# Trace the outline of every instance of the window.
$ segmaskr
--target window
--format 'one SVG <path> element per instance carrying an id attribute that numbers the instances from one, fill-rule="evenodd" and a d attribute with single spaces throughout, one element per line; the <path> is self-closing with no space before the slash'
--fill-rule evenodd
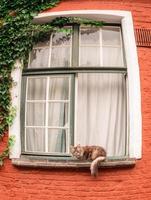
<path id="1" fill-rule="evenodd" d="M 16 138 L 16 142 L 11 155 L 14 164 L 20 165 L 21 159 L 21 153 L 35 155 L 45 155 L 49 157 L 58 156 L 65 159 L 70 158 L 69 149 L 70 144 L 97 144 L 105 147 L 109 157 L 122 156 L 127 156 L 130 158 L 141 158 L 141 112 L 139 72 L 133 26 L 131 13 L 124 11 L 96 11 L 67 11 L 55 13 L 40 14 L 35 20 L 46 22 L 57 16 L 77 16 L 86 17 L 103 21 L 110 22 L 109 26 L 105 26 L 101 28 L 72 26 L 67 28 L 73 30 L 73 34 L 65 35 L 61 33 L 54 34 L 50 36 L 46 36 L 43 41 L 39 42 L 34 48 L 30 55 L 29 63 L 28 67 L 21 72 L 20 63 L 16 61 L 16 68 L 12 74 L 13 79 L 19 84 L 13 87 L 12 93 L 13 105 L 17 107 L 17 114 L 14 123 L 9 130 L 9 134 L 15 134 Z M 119 26 L 112 26 L 113 23 L 119 24 Z M 34 113 L 40 113 L 40 118 Z M 25 113 L 25 115 L 20 115 L 20 113 Z M 22 151 L 21 148 L 21 139 L 22 141 Z M 56 52 L 59 52 L 57 56 Z"/>
<path id="2" fill-rule="evenodd" d="M 127 156 L 127 151 L 126 147 L 127 139 L 127 125 L 126 78 L 126 66 L 123 57 L 123 49 L 121 29 L 119 25 L 104 26 L 100 28 L 94 27 L 73 25 L 73 26 L 64 28 L 72 30 L 70 34 L 62 33 L 54 33 L 45 37 L 35 46 L 30 55 L 28 67 L 23 70 L 22 108 L 21 112 L 23 116 L 22 123 L 22 130 L 23 138 L 22 142 L 24 154 L 29 154 L 70 155 L 69 147 L 76 144 L 87 145 L 102 145 L 107 151 L 107 156 Z"/>

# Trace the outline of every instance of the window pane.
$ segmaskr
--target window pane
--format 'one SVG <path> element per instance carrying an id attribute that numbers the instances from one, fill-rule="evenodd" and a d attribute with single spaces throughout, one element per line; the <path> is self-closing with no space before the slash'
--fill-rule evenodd
<path id="1" fill-rule="evenodd" d="M 67 124 L 68 122 L 68 104 L 64 103 L 49 103 L 49 109 L 48 114 L 49 112 L 48 116 L 49 114 L 48 119 L 48 126 L 58 126 L 60 127 L 69 125 Z"/>
<path id="2" fill-rule="evenodd" d="M 29 126 L 44 126 L 45 124 L 45 103 L 27 103 L 26 118 L 26 125 Z"/>
<path id="3" fill-rule="evenodd" d="M 69 33 L 60 32 L 58 33 L 54 33 L 52 37 L 52 41 L 51 58 L 51 67 L 67 67 L 71 66 L 71 36 L 71 32 Z M 71 28 L 67 27 L 66 28 L 67 31 L 71 30 Z"/>
<path id="4" fill-rule="evenodd" d="M 77 102 L 78 100 L 77 109 L 77 118 L 76 144 L 87 145 L 99 145 L 104 147 L 107 151 L 107 156 L 121 156 L 125 155 L 126 143 L 126 93 L 125 78 L 123 74 L 104 74 L 100 73 L 86 74 L 82 73 L 78 75 L 78 91 Z"/>
<path id="5" fill-rule="evenodd" d="M 30 55 L 30 62 L 28 68 L 47 68 L 48 66 L 49 52 L 49 48 L 40 48 L 38 49 L 33 49 Z"/>
<path id="6" fill-rule="evenodd" d="M 102 30 L 102 35 L 103 45 L 109 45 L 113 46 L 117 45 L 121 45 L 120 33 L 120 29 L 116 27 L 104 27 Z"/>
<path id="7" fill-rule="evenodd" d="M 69 98 L 69 79 L 70 81 L 69 77 L 50 77 L 49 90 L 49 100 L 68 100 Z"/>
<path id="8" fill-rule="evenodd" d="M 99 28 L 89 27 L 87 28 L 82 28 L 80 29 L 81 43 L 79 44 L 84 45 L 92 44 L 99 45 L 100 41 L 99 43 L 100 39 L 100 33 L 99 29 L 100 30 Z"/>
<path id="9" fill-rule="evenodd" d="M 30 100 L 45 100 L 46 98 L 46 78 L 42 77 L 38 77 L 34 78 L 28 78 L 28 82 L 27 95 L 27 99 Z"/>
<path id="10" fill-rule="evenodd" d="M 44 129 L 40 128 L 39 129 L 37 128 L 26 128 L 26 151 L 29 152 L 27 151 L 32 152 L 44 152 L 45 150 L 45 138 Z"/>
<path id="11" fill-rule="evenodd" d="M 98 47 L 81 47 L 80 50 L 80 66 L 100 66 L 100 48 Z"/>
<path id="12" fill-rule="evenodd" d="M 123 59 L 122 52 L 121 48 L 118 48 L 114 47 L 116 48 L 112 47 L 114 48 L 110 47 L 103 47 L 103 66 L 111 66 L 120 67 L 124 66 L 123 63 Z"/>
<path id="13" fill-rule="evenodd" d="M 52 153 L 57 153 L 55 152 L 62 153 L 66 152 L 66 132 L 68 131 L 61 129 L 48 129 L 48 151 Z"/>
<path id="14" fill-rule="evenodd" d="M 35 45 L 34 46 L 35 48 L 39 47 L 37 48 L 44 47 L 49 47 L 50 45 L 50 34 L 45 34 L 41 39 L 40 37 L 40 41 Z"/>
<path id="15" fill-rule="evenodd" d="M 66 46 L 67 47 L 54 47 L 52 48 L 51 57 L 51 67 L 69 67 L 71 65 L 70 62 L 71 64 L 70 59 L 71 55 L 70 51 L 70 47 Z"/>
<path id="16" fill-rule="evenodd" d="M 71 45 L 71 34 L 63 33 L 64 32 L 61 32 L 53 34 L 52 39 L 52 46 L 56 46 L 67 45 Z"/>

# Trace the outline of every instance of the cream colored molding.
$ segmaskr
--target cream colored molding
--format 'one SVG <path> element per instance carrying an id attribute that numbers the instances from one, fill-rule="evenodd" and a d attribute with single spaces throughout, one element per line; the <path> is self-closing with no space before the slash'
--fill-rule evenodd
<path id="1" fill-rule="evenodd" d="M 9 136 L 13 135 L 14 137 L 15 135 L 15 144 L 12 149 L 11 151 L 10 158 L 19 158 L 21 153 L 21 139 L 20 134 L 21 136 L 20 127 L 20 112 L 21 88 L 21 81 L 22 69 L 22 65 L 20 61 L 18 59 L 15 64 L 15 67 L 11 74 L 12 77 L 14 82 L 16 83 L 13 87 L 11 91 L 12 103 L 13 106 L 16 107 L 17 111 L 16 116 L 14 120 L 13 124 L 10 128 L 9 126 Z"/>

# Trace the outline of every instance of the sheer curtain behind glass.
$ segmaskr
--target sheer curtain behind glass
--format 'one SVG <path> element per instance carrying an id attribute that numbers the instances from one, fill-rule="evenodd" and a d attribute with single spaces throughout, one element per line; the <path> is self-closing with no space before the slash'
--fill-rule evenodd
<path id="1" fill-rule="evenodd" d="M 49 76 L 45 77 L 36 77 L 28 78 L 27 90 L 26 111 L 26 121 L 25 125 L 26 129 L 26 150 L 30 152 L 48 152 L 52 153 L 57 152 L 66 152 L 66 148 L 67 132 L 69 127 L 68 120 L 69 95 L 69 76 Z"/>
<path id="2" fill-rule="evenodd" d="M 46 92 L 47 78 L 45 77 L 32 77 L 27 79 L 27 91 L 26 104 L 26 108 L 25 131 L 25 147 L 26 151 L 33 152 L 44 152 L 45 150 L 45 130 L 46 110 Z"/>
<path id="3" fill-rule="evenodd" d="M 48 151 L 51 152 L 66 152 L 67 146 L 66 148 L 67 138 L 67 133 L 69 126 L 68 120 L 69 98 L 69 77 L 65 76 L 66 77 L 55 77 L 50 79 L 49 86 L 49 99 L 48 120 L 48 127 L 49 125 L 48 132 Z"/>
<path id="4" fill-rule="evenodd" d="M 83 71 L 83 73 L 79 72 L 75 74 L 76 89 L 75 110 L 75 128 L 76 132 L 74 134 L 75 140 L 75 144 L 88 145 L 102 145 L 107 151 L 107 156 L 121 156 L 125 155 L 126 147 L 126 86 L 125 75 L 118 73 L 105 73 L 99 72 L 87 73 Z M 30 152 L 55 153 L 67 153 L 69 148 L 70 132 L 70 123 L 71 107 L 70 90 L 73 89 L 71 85 L 71 75 L 51 75 L 45 74 L 42 76 L 35 75 L 27 78 L 26 104 L 25 108 L 26 112 L 25 119 L 25 151 Z M 82 27 L 80 30 L 79 55 L 79 67 L 124 67 L 122 42 L 120 28 L 118 27 L 105 27 L 101 28 L 91 27 Z M 72 38 L 71 34 L 59 33 L 54 33 L 51 37 L 47 36 L 43 42 L 39 42 L 34 48 L 30 56 L 30 60 L 28 68 L 48 68 L 51 72 L 51 67 L 55 67 L 57 71 L 57 67 L 71 67 L 72 49 Z"/>
<path id="5" fill-rule="evenodd" d="M 66 152 L 68 139 L 69 125 L 68 120 L 69 122 L 69 106 L 70 102 L 69 97 L 69 87 L 70 77 L 65 75 L 59 76 L 50 76 L 44 75 L 43 77 L 39 76 L 35 76 L 27 79 L 27 95 L 26 99 L 25 132 L 25 150 L 31 152 L 46 152 L 55 153 Z M 51 35 L 47 35 L 40 41 L 34 47 L 30 55 L 28 68 L 37 68 L 66 67 L 70 66 L 71 62 L 71 31 L 71 27 L 65 27 L 69 33 L 59 32 L 54 33 Z"/>
<path id="6" fill-rule="evenodd" d="M 77 77 L 77 100 L 76 131 L 76 135 L 75 139 L 77 144 L 86 145 L 99 145 L 103 146 L 106 150 L 108 156 L 121 156 L 125 155 L 126 147 L 126 92 L 125 77 L 123 74 L 107 73 L 101 73 L 79 73 Z M 80 61 L 81 65 L 86 66 L 119 67 L 123 67 L 123 57 L 121 35 L 119 27 L 106 27 L 102 29 L 96 28 L 87 28 L 83 27 L 80 32 Z"/>
<path id="7" fill-rule="evenodd" d="M 107 151 L 108 156 L 120 156 L 125 155 L 126 123 L 126 101 L 125 80 L 124 75 L 120 74 L 86 74 L 82 73 L 78 75 L 78 93 L 77 97 L 78 101 L 77 106 L 77 122 L 76 143 L 83 145 L 100 145 L 104 147 Z"/>

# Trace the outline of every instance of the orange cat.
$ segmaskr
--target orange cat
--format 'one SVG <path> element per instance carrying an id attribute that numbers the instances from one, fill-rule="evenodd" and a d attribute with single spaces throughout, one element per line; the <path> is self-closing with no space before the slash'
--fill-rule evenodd
<path id="1" fill-rule="evenodd" d="M 92 161 L 90 168 L 91 172 L 91 175 L 96 176 L 97 176 L 98 172 L 98 166 L 99 162 L 104 161 L 106 157 L 106 152 L 103 147 L 99 146 L 82 146 L 79 145 L 75 146 L 71 146 L 70 150 L 72 155 L 78 159 L 81 160 L 87 160 Z"/>

